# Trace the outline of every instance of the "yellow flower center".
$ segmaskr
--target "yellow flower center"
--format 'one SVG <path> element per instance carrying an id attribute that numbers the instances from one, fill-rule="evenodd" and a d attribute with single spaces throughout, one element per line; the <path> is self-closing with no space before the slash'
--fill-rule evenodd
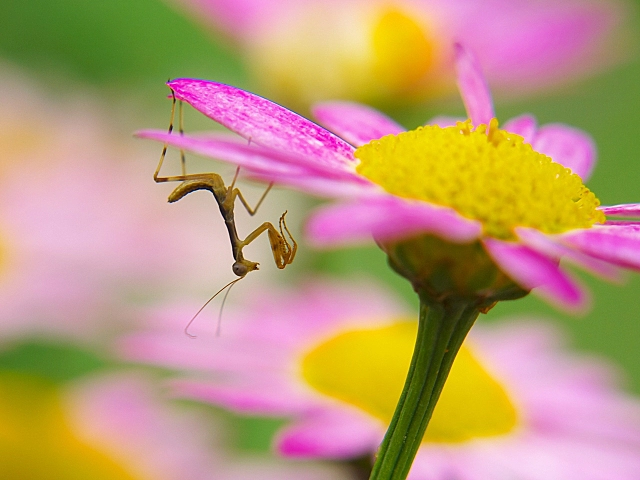
<path id="1" fill-rule="evenodd" d="M 480 125 L 474 130 L 469 119 L 452 127 L 426 126 L 396 135 L 388 135 L 358 148 L 354 154 L 360 161 L 356 171 L 383 187 L 388 192 L 401 197 L 419 200 L 453 208 L 463 216 L 483 223 L 485 234 L 500 239 L 515 239 L 514 228 L 520 226 L 535 228 L 545 233 L 554 234 L 577 228 L 588 228 L 605 220 L 604 214 L 596 209 L 601 203 L 582 182 L 579 176 L 547 156 L 537 152 L 518 135 L 499 129 L 497 120 L 493 119 L 488 126 Z"/>
<path id="2" fill-rule="evenodd" d="M 67 422 L 65 412 L 57 392 L 51 385 L 31 378 L 14 375 L 2 374 L 0 378 L 0 478 L 40 480 L 58 479 L 133 480 L 141 478 L 130 473 L 127 468 L 114 460 L 105 452 L 78 439 Z"/>
<path id="3" fill-rule="evenodd" d="M 426 35 L 423 27 L 416 22 L 411 16 L 396 8 L 390 8 L 381 15 L 373 30 L 372 43 L 375 60 L 374 65 L 374 76 L 377 82 L 381 82 L 393 91 L 400 91 L 413 88 L 418 85 L 432 66 L 434 59 L 434 44 Z"/>
<path id="4" fill-rule="evenodd" d="M 417 332 L 417 321 L 397 321 L 387 326 L 370 329 L 346 331 L 326 340 L 312 348 L 302 357 L 302 376 L 310 386 L 321 393 L 353 405 L 388 424 L 391 419 L 404 382 Z M 518 418 L 517 411 L 506 390 L 475 357 L 467 346 L 463 345 L 455 361 L 422 442 L 457 443 L 479 438 L 507 434 L 516 427 Z"/>

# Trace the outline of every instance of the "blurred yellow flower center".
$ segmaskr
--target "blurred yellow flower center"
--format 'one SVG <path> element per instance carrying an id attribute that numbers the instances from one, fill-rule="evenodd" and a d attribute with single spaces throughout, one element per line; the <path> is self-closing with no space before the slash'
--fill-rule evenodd
<path id="1" fill-rule="evenodd" d="M 417 23 L 411 16 L 395 8 L 390 8 L 381 15 L 373 30 L 372 45 L 375 59 L 374 66 L 374 76 L 377 82 L 383 83 L 391 90 L 397 90 L 410 89 L 420 83 L 432 65 L 434 58 L 434 45 L 426 35 L 422 26 Z"/>
<path id="2" fill-rule="evenodd" d="M 126 468 L 95 447 L 85 443 L 77 437 L 67 422 L 63 406 L 56 391 L 51 385 L 26 377 L 4 374 L 0 378 L 0 479 L 11 479 L 47 480 L 51 479 L 140 480 L 141 477 L 132 475 Z"/>
<path id="3" fill-rule="evenodd" d="M 3 275 L 6 271 L 6 269 L 8 262 L 8 257 L 9 249 L 8 244 L 4 242 L 5 238 L 2 238 L 2 233 L 0 230 L 0 282 L 2 279 Z"/>
<path id="4" fill-rule="evenodd" d="M 410 99 L 425 93 L 439 93 L 443 86 L 450 87 L 451 82 L 443 63 L 444 52 L 441 43 L 447 40 L 438 29 L 437 17 L 431 20 L 421 7 L 413 8 L 405 2 L 340 2 L 302 2 L 292 2 L 291 8 L 245 45 L 249 59 L 248 66 L 266 89 L 291 107 L 297 104 L 299 108 L 308 109 L 309 104 L 322 100 L 344 99 L 377 102 L 393 99 Z"/>
<path id="5" fill-rule="evenodd" d="M 481 222 L 487 235 L 502 239 L 515 239 L 514 228 L 520 226 L 535 228 L 550 235 L 577 228 L 588 228 L 605 220 L 604 214 L 596 209 L 600 203 L 596 197 L 571 170 L 537 152 L 519 136 L 499 129 L 497 120 L 493 119 L 488 126 L 480 125 L 474 130 L 470 121 L 460 122 L 454 127 L 427 126 L 397 135 L 388 135 L 358 148 L 354 154 L 361 162 L 356 168 L 358 172 L 394 195 L 451 207 L 464 216 Z"/>
<path id="6" fill-rule="evenodd" d="M 3 152 L 3 161 L 7 164 L 11 163 L 5 161 L 13 158 L 48 154 L 44 150 L 52 139 L 51 133 L 44 122 L 28 121 L 14 121 L 8 125 L 3 125 L 0 131 L 0 147 Z M 37 151 L 42 148 L 42 153 Z"/>
<path id="7" fill-rule="evenodd" d="M 398 321 L 390 325 L 373 329 L 346 331 L 326 340 L 305 354 L 302 360 L 302 376 L 310 386 L 321 393 L 353 405 L 380 419 L 385 425 L 390 422 L 407 373 L 417 332 L 417 321 Z M 478 361 L 467 346 L 463 345 L 455 361 L 422 442 L 456 443 L 468 441 L 476 438 L 507 434 L 516 427 L 518 418 L 517 411 L 506 390 Z"/>

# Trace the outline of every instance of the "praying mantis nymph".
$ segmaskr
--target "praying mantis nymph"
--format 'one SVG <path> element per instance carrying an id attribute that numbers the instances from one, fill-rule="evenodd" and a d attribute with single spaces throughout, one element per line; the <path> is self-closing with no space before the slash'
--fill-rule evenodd
<path id="1" fill-rule="evenodd" d="M 293 261 L 297 250 L 297 244 L 286 225 L 285 220 L 286 210 L 279 219 L 279 230 L 271 223 L 266 221 L 242 240 L 238 235 L 235 222 L 234 208 L 237 197 L 252 217 L 257 211 L 273 184 L 268 186 L 254 208 L 251 208 L 239 189 L 235 185 L 240 170 L 239 166 L 230 185 L 226 186 L 221 176 L 215 173 L 205 173 L 187 174 L 184 153 L 181 149 L 181 175 L 163 177 L 159 176 L 167 151 L 167 144 L 165 144 L 153 178 L 157 183 L 168 182 L 181 182 L 171 193 L 168 198 L 170 203 L 176 202 L 188 194 L 198 190 L 207 190 L 212 193 L 218 205 L 226 226 L 231 244 L 233 257 L 235 261 L 232 266 L 233 271 L 239 278 L 231 282 L 221 289 L 216 295 L 225 289 L 245 277 L 248 273 L 258 269 L 259 263 L 244 259 L 243 249 L 266 231 L 268 236 L 276 266 L 281 270 Z M 171 134 L 173 130 L 176 102 L 175 95 L 172 90 L 172 102 L 171 119 L 168 133 Z M 183 120 L 182 102 L 179 102 L 179 133 L 183 134 L 182 124 Z M 291 241 L 288 242 L 285 231 Z"/>

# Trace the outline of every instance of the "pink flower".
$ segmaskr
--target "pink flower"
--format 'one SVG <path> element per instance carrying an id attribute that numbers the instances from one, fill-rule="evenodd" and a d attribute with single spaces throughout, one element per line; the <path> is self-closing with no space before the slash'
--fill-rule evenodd
<path id="1" fill-rule="evenodd" d="M 108 117 L 108 109 L 92 98 L 78 94 L 64 100 L 47 98 L 39 88 L 17 74 L 11 75 L 5 72 L 0 80 L 4 92 L 11 92 L 3 101 L 4 116 L 0 119 L 2 152 L 0 192 L 0 337 L 46 332 L 88 338 L 116 330 L 132 318 L 134 306 L 159 299 L 193 297 L 202 302 L 231 276 L 231 249 L 227 241 L 216 233 L 224 226 L 211 221 L 211 213 L 217 211 L 216 203 L 187 201 L 174 205 L 166 205 L 168 190 L 154 184 L 146 160 L 157 158 L 158 152 L 127 141 L 127 126 L 119 131 L 114 120 Z M 217 265 L 213 254 L 228 255 L 230 265 Z"/>
<path id="2" fill-rule="evenodd" d="M 428 234 L 460 245 L 479 241 L 486 253 L 499 268 L 524 290 L 529 290 L 567 309 L 582 309 L 588 303 L 584 291 L 559 262 L 561 258 L 597 275 L 613 279 L 620 277 L 619 267 L 640 270 L 640 227 L 637 222 L 609 219 L 605 217 L 640 217 L 640 204 L 603 207 L 582 182 L 589 177 L 595 161 L 595 146 L 584 132 L 557 123 L 538 127 L 533 116 L 524 115 L 505 122 L 504 130 L 498 129 L 489 91 L 475 58 L 459 45 L 455 53 L 459 87 L 470 121 L 457 123 L 449 118 L 436 119 L 439 126 L 425 126 L 409 132 L 383 114 L 359 104 L 337 102 L 320 104 L 314 108 L 315 117 L 338 135 L 266 99 L 234 87 L 202 80 L 178 79 L 168 83 L 176 97 L 240 135 L 244 140 L 221 135 L 183 136 L 145 130 L 137 135 L 245 167 L 250 177 L 282 184 L 310 193 L 340 200 L 338 204 L 322 208 L 312 217 L 307 230 L 311 241 L 321 246 L 360 242 L 373 237 L 389 254 L 399 242 Z"/>
<path id="3" fill-rule="evenodd" d="M 377 286 L 365 283 L 328 284 L 316 281 L 296 291 L 265 291 L 254 293 L 242 307 L 226 313 L 222 336 L 216 336 L 214 321 L 198 324 L 196 341 L 184 337 L 177 313 L 167 308 L 150 315 L 142 332 L 125 338 L 119 348 L 126 358 L 180 370 L 184 375 L 170 383 L 175 394 L 224 407 L 243 414 L 290 418 L 275 439 L 275 448 L 286 457 L 346 459 L 375 454 L 396 403 L 409 362 L 417 326 L 413 315 Z M 531 321 L 512 321 L 490 326 L 477 324 L 457 357 L 416 457 L 409 479 L 472 480 L 503 478 L 538 480 L 578 478 L 589 480 L 633 480 L 640 469 L 640 402 L 616 390 L 610 370 L 601 362 L 564 351 L 557 333 L 547 324 Z"/>
<path id="4" fill-rule="evenodd" d="M 457 40 L 477 51 L 491 81 L 503 91 L 516 94 L 547 87 L 608 66 L 622 59 L 626 44 L 623 25 L 626 10 L 621 2 L 566 1 L 561 3 L 545 0 L 536 2 L 493 0 L 476 1 L 408 0 L 356 0 L 344 1 L 308 0 L 303 2 L 288 0 L 266 2 L 259 0 L 175 0 L 193 13 L 196 19 L 225 33 L 240 45 L 248 68 L 263 89 L 279 100 L 290 101 L 304 107 L 316 101 L 336 98 L 388 104 L 390 99 L 410 102 L 419 97 L 440 95 L 452 91 L 454 78 L 451 60 L 451 45 Z"/>
<path id="5" fill-rule="evenodd" d="M 328 478 L 342 478 L 339 470 L 307 465 L 291 465 L 255 458 L 238 459 L 238 465 L 217 445 L 219 441 L 215 423 L 205 416 L 159 399 L 150 382 L 140 376 L 116 374 L 88 379 L 74 385 L 58 388 L 35 378 L 4 373 L 0 377 L 2 396 L 0 412 L 4 434 L 0 440 L 0 477 L 5 478 L 75 478 L 176 480 L 187 478 L 195 480 L 256 480 L 265 478 L 318 480 Z M 263 478 L 255 470 L 259 467 L 267 473 Z"/>

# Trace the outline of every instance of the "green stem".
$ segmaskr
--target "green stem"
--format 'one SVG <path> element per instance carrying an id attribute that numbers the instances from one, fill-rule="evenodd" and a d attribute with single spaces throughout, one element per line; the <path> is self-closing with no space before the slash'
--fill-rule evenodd
<path id="1" fill-rule="evenodd" d="M 421 295 L 420 316 L 416 343 L 405 385 L 389 428 L 381 445 L 369 480 L 402 480 L 406 479 L 456 355 L 466 336 L 479 313 L 477 303 L 466 299 L 449 300 L 442 303 L 435 303 L 425 295 Z"/>

